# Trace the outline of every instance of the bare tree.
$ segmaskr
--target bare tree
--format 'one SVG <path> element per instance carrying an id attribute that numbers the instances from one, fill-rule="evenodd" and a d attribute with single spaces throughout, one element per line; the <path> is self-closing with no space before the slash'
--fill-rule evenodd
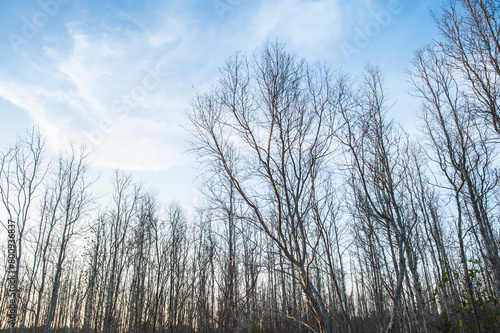
<path id="1" fill-rule="evenodd" d="M 51 294 L 47 319 L 45 326 L 45 332 L 49 333 L 50 331 L 57 305 L 59 289 L 61 285 L 61 276 L 63 272 L 63 264 L 66 258 L 68 245 L 75 233 L 80 231 L 80 224 L 83 219 L 83 215 L 91 202 L 89 190 L 91 183 L 88 178 L 87 154 L 84 149 L 77 151 L 72 149 L 67 157 L 61 156 L 58 163 L 58 168 L 53 190 L 56 194 L 54 195 L 61 198 L 57 205 L 52 208 L 61 228 L 58 243 L 58 251 L 53 284 Z"/>
<path id="2" fill-rule="evenodd" d="M 338 136 L 346 149 L 350 174 L 350 181 L 354 196 L 355 213 L 361 223 L 361 228 L 368 243 L 370 254 L 376 262 L 374 269 L 392 302 L 389 319 L 385 331 L 392 332 L 396 326 L 396 319 L 402 302 L 404 278 L 407 274 L 407 250 L 411 241 L 410 237 L 415 223 L 408 215 L 408 202 L 407 191 L 402 185 L 407 176 L 408 168 L 404 158 L 405 136 L 387 117 L 387 107 L 381 75 L 377 68 L 367 67 L 365 81 L 362 85 L 359 97 L 355 96 L 352 102 L 353 107 L 342 108 L 342 116 L 344 121 L 343 133 Z M 389 252 L 394 272 L 389 274 L 389 279 L 383 276 L 382 267 L 390 267 L 390 263 L 385 258 L 385 251 Z M 377 257 L 382 254 L 383 263 L 381 267 Z"/>
<path id="3" fill-rule="evenodd" d="M 349 305 L 347 300 L 345 262 L 344 254 L 348 251 L 348 247 L 340 244 L 346 241 L 346 227 L 341 225 L 341 217 L 340 206 L 344 203 L 334 191 L 340 187 L 327 182 L 325 191 L 327 199 L 323 203 L 323 207 L 315 207 L 317 221 L 321 228 L 321 242 L 323 249 L 320 257 L 326 267 L 328 280 L 331 283 L 330 298 L 335 297 L 336 301 L 335 307 L 338 308 L 342 316 L 343 322 L 340 326 L 342 331 L 353 332 L 353 327 L 350 318 L 350 314 Z"/>
<path id="4" fill-rule="evenodd" d="M 31 210 L 35 196 L 36 191 L 42 182 L 46 174 L 43 163 L 44 151 L 44 140 L 36 127 L 27 133 L 25 138 L 19 139 L 17 143 L 0 154 L 0 198 L 7 214 L 9 220 L 14 222 L 16 233 L 15 237 L 16 249 L 16 264 L 14 276 L 15 291 L 14 292 L 14 313 L 17 314 L 18 301 L 17 296 L 17 292 L 20 281 L 20 266 L 23 254 L 23 247 Z M 14 332 L 16 320 L 13 320 L 10 332 Z M 3 228 L 8 226 L 2 223 Z"/>
<path id="5" fill-rule="evenodd" d="M 182 317 L 186 300 L 189 295 L 189 289 L 185 282 L 187 279 L 188 253 L 187 222 L 185 214 L 179 205 L 171 204 L 168 209 L 167 214 L 167 222 L 169 233 L 169 255 L 167 259 L 168 265 L 170 270 L 169 274 L 168 289 L 168 298 L 167 311 L 168 317 L 167 328 L 170 333 L 178 332 L 182 322 Z"/>
<path id="6" fill-rule="evenodd" d="M 128 332 L 139 332 L 145 324 L 144 319 L 147 313 L 146 309 L 150 300 L 147 298 L 148 294 L 147 289 L 151 282 L 148 278 L 148 272 L 152 270 L 151 256 L 152 248 L 154 226 L 158 224 L 158 206 L 154 194 L 144 194 L 141 198 L 138 208 L 138 214 L 135 222 L 132 226 L 132 236 L 129 240 L 130 253 L 130 264 L 133 271 L 129 294 L 130 300 L 129 305 Z"/>
<path id="7" fill-rule="evenodd" d="M 168 268 L 168 257 L 170 249 L 170 236 L 168 232 L 167 223 L 168 222 L 159 217 L 154 220 L 152 225 L 153 247 L 153 275 L 155 291 L 153 301 L 154 303 L 151 308 L 152 326 L 152 331 L 154 332 L 161 327 L 163 327 L 164 322 L 163 321 L 165 310 L 165 306 L 164 301 L 166 298 L 167 281 L 171 272 Z"/>
<path id="8" fill-rule="evenodd" d="M 500 293 L 500 262 L 498 242 L 495 225 L 498 221 L 492 208 L 498 205 L 497 197 L 499 180 L 498 171 L 494 164 L 496 155 L 490 134 L 478 121 L 474 112 L 474 101 L 454 76 L 455 65 L 449 62 L 447 54 L 429 45 L 428 48 L 417 53 L 412 74 L 414 85 L 423 99 L 422 114 L 425 125 L 425 131 L 433 151 L 432 157 L 448 184 L 449 192 L 455 203 L 460 255 L 467 287 L 476 321 L 476 327 L 480 326 L 474 301 L 474 292 L 470 278 L 465 242 L 467 230 L 472 230 L 484 250 L 481 255 L 490 266 L 495 280 L 494 289 L 498 300 Z"/>
<path id="9" fill-rule="evenodd" d="M 36 248 L 33 265 L 34 265 L 33 273 L 38 275 L 39 279 L 38 287 L 36 286 L 38 293 L 34 324 L 34 330 L 36 333 L 37 330 L 42 308 L 42 302 L 45 291 L 50 262 L 50 256 L 54 249 L 53 239 L 58 221 L 59 214 L 58 209 L 63 199 L 63 191 L 55 191 L 55 187 L 48 185 L 45 190 L 45 193 L 41 205 L 40 219 L 38 232 L 36 240 Z"/>
<path id="10" fill-rule="evenodd" d="M 108 239 L 109 253 L 107 265 L 108 269 L 107 273 L 106 290 L 105 289 L 106 297 L 104 305 L 104 325 L 103 330 L 108 333 L 120 328 L 118 326 L 117 304 L 119 297 L 119 292 L 125 267 L 128 231 L 133 219 L 138 212 L 137 208 L 140 198 L 140 185 L 132 185 L 132 180 L 130 175 L 126 175 L 116 170 L 113 182 L 114 190 L 112 203 L 106 215 L 109 225 L 109 232 Z"/>
<path id="11" fill-rule="evenodd" d="M 225 173 L 235 190 L 252 212 L 253 218 L 286 258 L 294 265 L 310 310 L 316 321 L 321 332 L 330 332 L 330 321 L 320 294 L 311 281 L 311 265 L 315 260 L 320 237 L 312 209 L 316 200 L 322 200 L 316 189 L 323 180 L 323 166 L 331 152 L 335 94 L 333 74 L 327 68 L 310 66 L 285 50 L 283 45 L 269 43 L 251 60 L 239 54 L 232 58 L 221 71 L 221 78 L 218 87 L 206 94 L 200 95 L 193 101 L 192 121 L 196 138 L 195 148 L 202 157 L 221 172 Z"/>
<path id="12" fill-rule="evenodd" d="M 500 92 L 498 88 L 500 81 L 500 64 L 499 60 L 500 50 L 500 9 L 496 0 L 450 0 L 445 3 L 440 14 L 435 16 L 435 20 L 443 38 L 437 45 L 446 57 L 452 68 L 452 72 L 463 87 L 468 89 L 471 106 L 469 112 L 484 118 L 499 135 L 500 133 L 500 111 L 499 106 Z"/>
<path id="13" fill-rule="evenodd" d="M 91 322 L 95 306 L 94 301 L 98 289 L 99 273 L 99 266 L 103 266 L 103 255 L 105 244 L 105 218 L 101 215 L 94 224 L 90 227 L 91 231 L 91 234 L 87 251 L 85 254 L 89 259 L 88 266 L 85 272 L 86 282 L 86 293 L 84 313 L 84 320 L 83 329 L 85 333 L 89 332 L 91 328 Z"/>

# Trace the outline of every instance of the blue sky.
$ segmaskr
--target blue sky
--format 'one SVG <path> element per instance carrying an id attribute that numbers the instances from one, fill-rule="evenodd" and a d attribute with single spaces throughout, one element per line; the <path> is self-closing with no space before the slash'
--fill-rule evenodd
<path id="1" fill-rule="evenodd" d="M 49 149 L 55 152 L 63 150 L 70 142 L 79 143 L 85 141 L 93 148 L 93 168 L 106 174 L 115 168 L 121 168 L 144 180 L 147 186 L 156 189 L 164 201 L 174 200 L 191 207 L 194 201 L 196 168 L 195 157 L 187 153 L 186 115 L 190 107 L 189 101 L 197 91 L 202 91 L 217 81 L 218 68 L 237 51 L 252 52 L 267 40 L 279 39 L 300 56 L 312 62 L 318 61 L 357 77 L 367 62 L 381 67 L 391 99 L 396 103 L 392 110 L 396 120 L 411 127 L 419 103 L 407 94 L 410 89 L 405 72 L 414 51 L 438 36 L 430 15 L 430 10 L 439 10 L 440 1 L 378 0 L 279 0 L 245 1 L 241 0 L 125 1 L 93 1 L 59 0 L 25 1 L 3 0 L 0 5 L 0 143 L 2 147 L 15 140 L 16 134 L 37 123 L 47 137 Z"/>

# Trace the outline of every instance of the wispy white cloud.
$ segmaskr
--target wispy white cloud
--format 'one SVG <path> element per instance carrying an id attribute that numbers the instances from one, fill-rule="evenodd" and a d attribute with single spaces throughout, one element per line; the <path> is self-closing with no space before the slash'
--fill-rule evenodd
<path id="1" fill-rule="evenodd" d="M 288 0 L 272 1 L 266 0 L 249 10 L 245 3 L 231 7 L 231 17 L 205 22 L 185 8 L 158 9 L 146 18 L 134 13 L 118 10 L 113 17 L 87 18 L 83 16 L 66 24 L 64 32 L 45 40 L 36 61 L 30 62 L 22 72 L 6 73 L 0 81 L 0 96 L 10 101 L 30 114 L 48 136 L 50 146 L 55 150 L 60 150 L 71 142 L 86 140 L 93 148 L 95 166 L 133 170 L 167 170 L 173 166 L 189 163 L 189 157 L 184 154 L 186 133 L 178 124 L 185 124 L 190 100 L 196 89 L 202 89 L 215 82 L 219 66 L 237 50 L 251 51 L 268 39 L 278 38 L 288 44 L 292 49 L 305 50 L 304 55 L 319 53 L 340 38 L 342 17 L 337 0 Z"/>
<path id="2" fill-rule="evenodd" d="M 71 50 L 59 49 L 53 44 L 44 47 L 41 55 L 24 70 L 31 73 L 28 80 L 21 75 L 4 75 L 0 83 L 0 95 L 28 113 L 48 137 L 49 147 L 58 152 L 72 142 L 86 140 L 93 146 L 95 166 L 136 170 L 161 170 L 185 162 L 180 156 L 184 148 L 178 145 L 179 140 L 169 143 L 170 132 L 179 137 L 178 122 L 179 105 L 161 114 L 157 111 L 172 105 L 167 99 L 169 82 L 165 81 L 163 68 L 168 61 L 168 50 L 157 50 L 169 43 L 175 42 L 175 36 L 156 33 L 154 38 L 143 28 L 125 33 L 121 29 L 110 24 L 102 31 L 88 33 L 85 22 L 67 24 L 67 30 L 70 40 Z M 158 56 L 159 51 L 163 52 L 163 56 Z"/>
<path id="3" fill-rule="evenodd" d="M 9 101 L 13 104 L 29 113 L 34 122 L 38 124 L 41 130 L 48 140 L 49 145 L 57 152 L 65 147 L 61 144 L 66 136 L 62 130 L 69 121 L 68 117 L 52 117 L 47 110 L 45 105 L 47 101 L 45 96 L 51 96 L 40 86 L 26 84 L 20 85 L 16 82 L 11 81 L 7 82 L 0 81 L 0 96 Z"/>

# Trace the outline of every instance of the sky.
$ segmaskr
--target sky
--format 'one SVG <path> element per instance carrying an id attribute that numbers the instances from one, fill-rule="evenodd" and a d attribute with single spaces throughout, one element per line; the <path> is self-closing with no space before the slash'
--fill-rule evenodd
<path id="1" fill-rule="evenodd" d="M 181 0 L 105 1 L 50 0 L 32 1 L 2 0 L 0 4 L 0 149 L 4 148 L 36 123 L 47 139 L 47 148 L 56 154 L 70 145 L 85 143 L 92 149 L 92 168 L 106 179 L 116 167 L 132 174 L 135 179 L 144 181 L 145 187 L 156 190 L 162 202 L 175 201 L 188 208 L 196 206 L 198 166 L 195 155 L 189 152 L 188 115 L 191 100 L 197 92 L 206 90 L 217 81 L 219 69 L 229 57 L 240 51 L 250 54 L 268 41 L 280 40 L 291 51 L 311 62 L 319 62 L 357 77 L 367 63 L 379 66 L 382 70 L 390 100 L 396 102 L 390 112 L 405 127 L 412 127 L 419 102 L 409 94 L 411 90 L 406 72 L 415 51 L 438 37 L 429 11 L 439 11 L 440 1 L 432 0 L 255 0 Z"/>

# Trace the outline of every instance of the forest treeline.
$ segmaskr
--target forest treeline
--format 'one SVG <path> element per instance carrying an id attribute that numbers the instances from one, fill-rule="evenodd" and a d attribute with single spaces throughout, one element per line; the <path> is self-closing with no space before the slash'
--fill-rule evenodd
<path id="1" fill-rule="evenodd" d="M 500 207 L 498 149 L 500 142 L 499 82 L 500 78 L 500 3 L 492 0 L 449 0 L 435 19 L 441 38 L 416 53 L 407 74 L 421 103 L 416 133 L 408 134 L 390 115 L 404 108 L 387 98 L 380 69 L 367 65 L 361 78 L 353 78 L 323 65 L 307 63 L 279 42 L 269 42 L 250 56 L 238 53 L 226 62 L 214 87 L 193 97 L 190 115 L 192 150 L 201 164 L 200 186 L 204 204 L 188 214 L 179 204 L 159 204 L 156 195 L 124 172 L 115 171 L 111 192 L 97 195 L 86 150 L 75 148 L 54 158 L 36 128 L 0 153 L 0 192 L 3 227 L 8 230 L 9 219 L 15 226 L 15 260 L 9 260 L 6 240 L 2 245 L 1 302 L 0 329 L 13 332 L 391 332 L 500 332 Z M 12 326 L 7 310 L 13 308 L 17 316 Z"/>

